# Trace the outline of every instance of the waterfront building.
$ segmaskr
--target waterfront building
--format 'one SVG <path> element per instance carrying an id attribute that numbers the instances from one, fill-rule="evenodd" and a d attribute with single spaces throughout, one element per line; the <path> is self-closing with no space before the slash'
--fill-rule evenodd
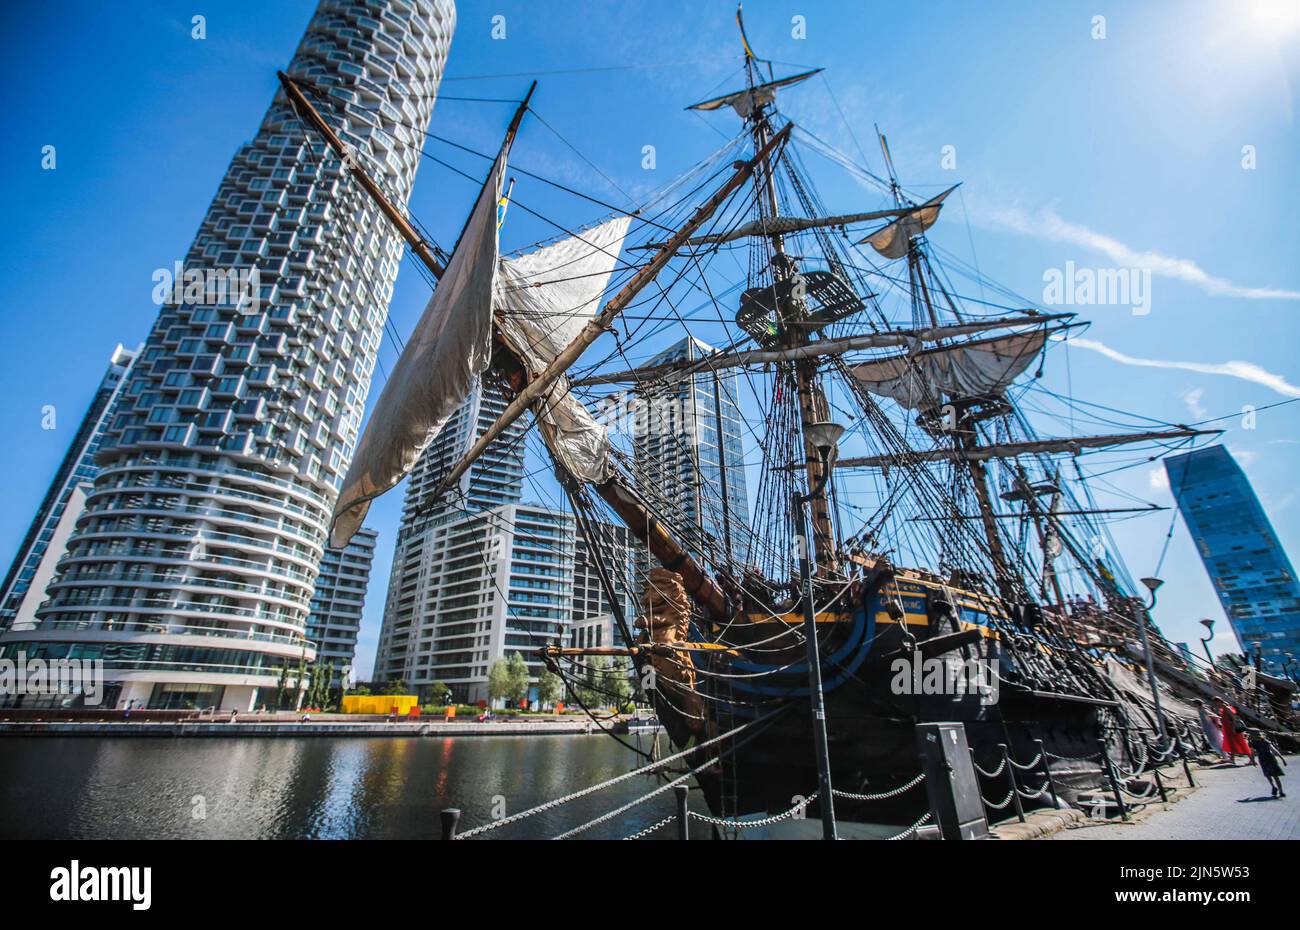
<path id="1" fill-rule="evenodd" d="M 681 544 L 695 557 L 706 562 L 727 560 L 727 547 L 736 562 L 748 562 L 750 531 L 742 436 L 745 425 L 738 406 L 735 371 L 711 372 L 706 368 L 687 378 L 640 392 L 633 436 L 636 485 L 656 513 L 682 532 Z M 687 337 L 649 360 L 647 366 L 705 359 L 717 350 L 697 339 Z M 640 572 L 648 570 L 648 555 L 639 553 Z"/>
<path id="2" fill-rule="evenodd" d="M 316 657 L 304 634 L 332 505 L 353 452 L 404 243 L 325 141 L 307 131 L 282 92 L 277 92 L 254 138 L 237 150 L 183 262 L 154 276 L 160 311 L 105 430 L 99 473 L 36 622 L 0 637 L 2 654 L 103 659 L 109 705 L 256 707 L 259 689 L 276 688 L 280 667 Z M 400 210 L 409 198 L 456 18 L 451 0 L 322 0 L 286 72 L 309 81 L 331 101 L 325 115 Z"/>
<path id="3" fill-rule="evenodd" d="M 55 559 L 49 560 L 51 542 L 61 521 L 70 509 L 75 519 L 84 503 L 84 492 L 77 491 L 80 486 L 93 481 L 98 472 L 94 459 L 103 439 L 105 428 L 115 412 L 119 395 L 139 351 L 126 349 L 119 344 L 111 355 L 108 367 L 45 494 L 9 568 L 0 591 L 0 631 L 7 629 L 21 613 L 26 620 L 34 620 L 36 607 L 45 599 L 45 585 L 34 583 L 39 572 L 47 584 L 53 565 L 62 552 L 53 553 Z M 73 507 L 73 495 L 79 499 Z"/>
<path id="4" fill-rule="evenodd" d="M 569 642 L 571 646 L 628 646 L 614 617 L 614 611 L 584 536 L 579 531 L 575 538 L 575 550 L 572 605 L 570 617 Z M 633 539 L 626 525 L 593 521 L 590 528 L 596 538 L 601 560 L 616 595 L 618 605 L 630 630 L 637 614 L 633 549 Z"/>
<path id="5" fill-rule="evenodd" d="M 434 698 L 430 686 L 438 681 L 450 688 L 456 702 L 488 700 L 488 673 L 493 662 L 520 651 L 534 681 L 544 668 L 534 652 L 543 645 L 562 642 L 572 609 L 574 560 L 572 516 L 543 506 L 511 503 L 475 512 L 458 514 L 432 524 L 407 539 L 394 561 L 374 674 L 376 682 L 400 679 L 423 699 Z"/>
<path id="6" fill-rule="evenodd" d="M 332 669 L 332 686 L 337 686 L 343 679 L 346 670 L 352 669 L 378 534 L 371 528 L 362 526 L 343 549 L 325 548 L 311 599 L 311 611 L 307 620 L 307 637 L 316 649 L 318 665 L 322 664 Z"/>
<path id="7" fill-rule="evenodd" d="M 1253 658 L 1258 642 L 1266 670 L 1281 675 L 1287 654 L 1300 654 L 1300 589 L 1290 561 L 1244 472 L 1224 445 L 1215 445 L 1164 459 L 1170 488 L 1242 651 Z"/>

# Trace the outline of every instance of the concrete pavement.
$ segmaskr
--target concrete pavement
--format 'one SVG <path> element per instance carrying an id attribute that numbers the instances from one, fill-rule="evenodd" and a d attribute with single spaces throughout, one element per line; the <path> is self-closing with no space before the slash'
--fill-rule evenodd
<path id="1" fill-rule="evenodd" d="M 1218 839 L 1300 839 L 1300 780 L 1288 776 L 1282 779 L 1289 796 L 1274 800 L 1267 782 L 1257 767 L 1240 765 L 1235 767 L 1196 768 L 1193 773 L 1198 788 L 1181 801 L 1166 806 L 1156 802 L 1140 821 L 1131 824 L 1110 822 L 1072 827 L 1053 836 L 1053 840 L 1105 839 L 1160 839 L 1183 840 Z M 1288 757 L 1287 775 L 1300 775 L 1300 757 Z"/>

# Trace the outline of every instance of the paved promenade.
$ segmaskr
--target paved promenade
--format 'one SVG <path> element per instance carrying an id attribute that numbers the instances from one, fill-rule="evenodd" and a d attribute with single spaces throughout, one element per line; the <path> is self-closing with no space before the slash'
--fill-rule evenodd
<path id="1" fill-rule="evenodd" d="M 1057 840 L 1117 839 L 1187 840 L 1220 839 L 1300 839 L 1300 776 L 1300 758 L 1292 755 L 1283 781 L 1288 797 L 1273 799 L 1268 784 L 1257 767 L 1194 769 L 1197 790 L 1188 797 L 1162 810 L 1158 802 L 1134 824 L 1109 823 L 1064 830 L 1051 838 Z"/>

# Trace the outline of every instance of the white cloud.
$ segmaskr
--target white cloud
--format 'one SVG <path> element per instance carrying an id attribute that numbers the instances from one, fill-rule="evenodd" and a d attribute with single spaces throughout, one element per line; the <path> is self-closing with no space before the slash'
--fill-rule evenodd
<path id="1" fill-rule="evenodd" d="M 1044 208 L 1034 215 L 1017 206 L 1000 206 L 989 209 L 981 205 L 972 205 L 971 220 L 987 227 L 1004 229 L 1027 235 L 1070 244 L 1101 253 L 1118 266 L 1149 269 L 1153 274 L 1185 281 L 1212 295 L 1254 299 L 1277 299 L 1300 300 L 1300 291 L 1274 288 L 1246 287 L 1206 272 L 1193 261 L 1169 256 L 1156 252 L 1135 249 L 1109 236 L 1063 219 L 1050 207 Z"/>
<path id="2" fill-rule="evenodd" d="M 1167 473 L 1162 465 L 1156 465 L 1149 470 L 1148 475 L 1148 486 L 1151 491 L 1169 491 L 1169 483 Z"/>
<path id="3" fill-rule="evenodd" d="M 1097 352 L 1118 363 L 1132 366 L 1184 370 L 1205 374 L 1224 375 L 1259 384 L 1287 397 L 1300 397 L 1300 388 L 1288 382 L 1283 376 L 1268 371 L 1253 363 L 1236 360 L 1218 363 L 1209 363 L 1138 358 L 1124 354 L 1099 341 L 1083 338 L 1072 338 L 1068 340 L 1070 345 Z"/>

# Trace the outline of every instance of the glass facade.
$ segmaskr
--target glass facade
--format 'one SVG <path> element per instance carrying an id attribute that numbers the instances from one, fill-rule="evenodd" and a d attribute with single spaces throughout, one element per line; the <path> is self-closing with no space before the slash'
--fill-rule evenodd
<path id="1" fill-rule="evenodd" d="M 1300 654 L 1300 590 L 1290 562 L 1245 474 L 1224 446 L 1217 445 L 1164 459 L 1171 490 L 1242 649 L 1252 655 L 1258 642 L 1267 668 L 1281 675 L 1284 653 Z"/>
<path id="2" fill-rule="evenodd" d="M 706 369 L 685 379 L 641 393 L 633 440 L 637 489 L 651 505 L 653 511 L 678 533 L 679 540 L 692 555 L 708 564 L 747 563 L 749 559 L 749 515 L 742 439 L 744 424 L 738 405 L 735 370 L 713 373 Z M 646 366 L 705 359 L 716 350 L 699 340 L 688 337 L 646 362 Z M 722 490 L 724 469 L 727 488 L 725 498 Z"/>
<path id="3" fill-rule="evenodd" d="M 118 345 L 110 359 L 109 367 L 23 540 L 0 589 L 0 632 L 8 628 L 28 594 L 29 588 L 77 484 L 92 482 L 99 472 L 94 460 L 103 439 L 104 428 L 114 415 L 119 395 L 138 353 Z M 32 592 L 33 598 L 44 599 L 45 591 Z"/>
<path id="4" fill-rule="evenodd" d="M 320 564 L 311 602 L 311 611 L 307 620 L 307 637 L 316 648 L 318 660 L 334 669 L 332 685 L 338 684 L 345 668 L 352 668 L 378 533 L 372 529 L 363 526 L 343 549 L 326 548 Z"/>

